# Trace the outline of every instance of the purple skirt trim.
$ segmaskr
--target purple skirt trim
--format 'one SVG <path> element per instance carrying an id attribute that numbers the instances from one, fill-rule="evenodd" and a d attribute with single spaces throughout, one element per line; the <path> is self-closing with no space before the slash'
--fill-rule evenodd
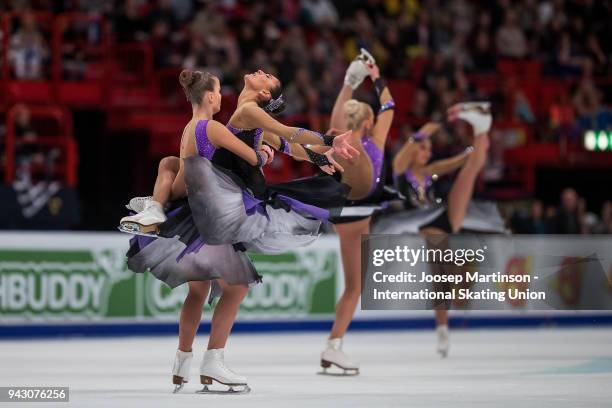
<path id="1" fill-rule="evenodd" d="M 200 234 L 196 239 L 189 244 L 177 257 L 176 260 L 178 262 L 186 255 L 190 253 L 195 253 L 199 251 L 205 244 L 203 237 Z"/>
<path id="2" fill-rule="evenodd" d="M 243 202 L 245 209 L 247 215 L 252 215 L 256 213 L 254 212 L 258 212 L 262 214 L 266 215 L 264 207 L 260 204 L 262 204 L 262 200 L 260 200 L 251 195 L 250 193 L 243 189 L 242 194 Z"/>
<path id="3" fill-rule="evenodd" d="M 281 195 L 279 193 L 278 197 L 283 201 L 290 205 L 292 209 L 294 209 L 300 212 L 309 214 L 313 217 L 322 221 L 328 221 L 330 215 L 328 210 L 312 205 L 304 203 L 300 201 L 287 196 Z"/>
<path id="4" fill-rule="evenodd" d="M 155 240 L 158 238 L 139 235 L 134 235 L 130 240 L 130 246 L 137 245 L 138 251 L 140 251 Z"/>
<path id="5" fill-rule="evenodd" d="M 325 209 L 304 203 L 291 197 L 279 194 L 278 198 L 287 204 L 293 209 L 301 213 L 305 213 L 313 217 L 322 221 L 327 221 L 329 218 L 329 211 Z M 253 215 L 256 211 L 261 214 L 265 214 L 265 207 L 262 205 L 263 201 L 256 198 L 246 191 L 242 190 L 243 202 L 247 215 Z"/>

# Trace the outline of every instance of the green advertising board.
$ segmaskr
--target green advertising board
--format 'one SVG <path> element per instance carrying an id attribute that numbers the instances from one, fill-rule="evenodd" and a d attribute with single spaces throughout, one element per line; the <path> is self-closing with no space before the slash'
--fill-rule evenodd
<path id="1" fill-rule="evenodd" d="M 127 242 L 123 235 L 110 234 L 102 240 L 98 237 L 78 239 L 62 234 L 52 240 L 49 235 L 38 245 L 19 245 L 19 239 L 0 242 L 0 312 L 3 322 L 59 322 L 120 320 L 145 321 L 176 320 L 188 287 L 183 285 L 173 290 L 147 273 L 137 274 L 127 269 L 125 261 Z M 253 318 L 266 317 L 314 317 L 333 314 L 336 297 L 336 277 L 340 261 L 336 247 L 323 243 L 280 255 L 250 254 L 264 282 L 252 287 L 242 305 L 241 317 Z"/>

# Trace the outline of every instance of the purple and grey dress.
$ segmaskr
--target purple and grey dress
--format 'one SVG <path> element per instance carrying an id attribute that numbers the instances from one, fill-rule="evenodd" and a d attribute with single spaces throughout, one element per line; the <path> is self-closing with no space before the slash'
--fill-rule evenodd
<path id="1" fill-rule="evenodd" d="M 361 144 L 366 154 L 372 165 L 372 175 L 370 183 L 370 188 L 366 197 L 356 200 L 349 200 L 345 203 L 345 207 L 339 216 L 334 217 L 331 221 L 336 224 L 353 222 L 367 218 L 380 208 L 379 204 L 382 202 L 392 198 L 393 193 L 389 193 L 385 188 L 384 175 L 384 151 L 378 147 L 370 137 L 364 135 L 361 138 Z M 337 172 L 337 177 L 341 177 L 341 173 Z"/>
<path id="2" fill-rule="evenodd" d="M 200 155 L 185 159 L 185 179 L 190 207 L 194 221 L 205 242 L 212 245 L 229 244 L 241 246 L 244 250 L 263 253 L 280 253 L 296 247 L 306 245 L 317 239 L 321 225 L 330 218 L 330 209 L 342 207 L 349 188 L 330 177 L 323 177 L 297 180 L 287 183 L 272 185 L 266 185 L 264 176 L 260 168 L 252 165 L 225 148 L 215 149 L 208 139 L 206 132 L 206 121 L 200 121 L 196 127 L 196 138 Z M 237 129 L 227 126 L 237 137 L 255 149 L 259 149 L 262 129 Z"/>
<path id="3" fill-rule="evenodd" d="M 207 119 L 196 123 L 195 135 L 199 154 L 184 159 L 185 182 L 187 189 L 187 201 L 168 213 L 168 220 L 160 226 L 159 238 L 135 237 L 128 258 L 129 269 L 139 272 L 149 269 L 155 276 L 173 287 L 190 280 L 205 280 L 222 278 L 229 283 L 253 283 L 261 279 L 243 251 L 266 253 L 280 253 L 292 248 L 309 244 L 318 237 L 321 224 L 327 220 L 334 211 L 329 209 L 342 207 L 349 188 L 330 177 L 315 178 L 268 186 L 260 168 L 252 165 L 228 150 L 214 147 L 207 136 Z M 261 129 L 241 130 L 228 127 L 236 136 L 255 149 L 259 148 Z"/>
<path id="4" fill-rule="evenodd" d="M 404 209 L 400 211 L 389 211 L 377 218 L 372 227 L 372 233 L 383 234 L 401 234 L 405 233 L 415 234 L 425 228 L 436 228 L 450 234 L 452 230 L 447 211 L 447 205 L 441 198 L 436 197 L 434 186 L 437 179 L 436 175 L 425 177 L 423 186 L 409 168 L 402 174 L 394 174 L 394 182 L 397 189 L 404 197 Z M 461 230 L 484 233 L 505 233 L 505 224 L 494 202 L 481 200 L 471 200 Z"/>

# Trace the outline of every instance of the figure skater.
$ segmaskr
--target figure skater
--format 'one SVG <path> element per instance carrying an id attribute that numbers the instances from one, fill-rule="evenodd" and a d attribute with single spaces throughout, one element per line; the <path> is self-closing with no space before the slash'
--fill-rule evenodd
<path id="1" fill-rule="evenodd" d="M 345 82 L 335 102 L 331 119 L 331 127 L 340 130 L 348 129 L 352 131 L 351 144 L 362 153 L 358 158 L 349 160 L 342 158 L 337 159 L 344 172 L 338 174 L 343 182 L 349 185 L 351 189 L 345 209 L 341 215 L 333 219 L 336 231 L 339 236 L 345 283 L 344 291 L 336 306 L 336 317 L 327 344 L 321 355 L 321 365 L 325 374 L 332 365 L 343 370 L 343 375 L 359 374 L 359 364 L 344 353 L 342 349 L 343 337 L 350 323 L 361 294 L 361 235 L 368 234 L 372 212 L 376 209 L 383 193 L 384 183 L 383 161 L 385 144 L 394 116 L 394 102 L 390 92 L 379 72 L 379 68 L 370 54 L 362 50 L 361 55 L 349 65 L 345 78 Z M 381 108 L 376 116 L 368 104 L 351 99 L 354 91 L 367 76 L 371 77 Z"/>
<path id="2" fill-rule="evenodd" d="M 181 310 L 179 325 L 179 343 L 173 367 L 173 382 L 177 393 L 189 379 L 190 368 L 193 357 L 192 345 L 201 320 L 203 305 L 211 290 L 211 283 L 221 295 L 213 314 L 208 346 L 200 367 L 200 381 L 207 387 L 213 380 L 229 386 L 228 392 L 248 392 L 247 378 L 231 371 L 224 363 L 224 349 L 240 305 L 250 285 L 256 283 L 260 278 L 248 257 L 242 251 L 237 251 L 230 245 L 206 246 L 197 238 L 199 234 L 193 222 L 183 222 L 182 235 L 194 237 L 186 243 L 176 238 L 133 236 L 128 254 L 128 266 L 135 272 L 149 271 L 173 288 L 183 283 L 188 282 L 188 293 Z M 196 160 L 202 157 L 210 158 L 212 151 L 216 149 L 227 149 L 254 166 L 261 166 L 272 158 L 273 153 L 266 147 L 257 152 L 239 140 L 221 124 L 211 119 L 213 115 L 220 110 L 221 97 L 219 79 L 209 73 L 184 70 L 180 76 L 180 83 L 192 106 L 193 116 L 185 128 L 181 141 L 179 161 L 171 191 L 178 196 L 186 193 L 183 160 Z M 174 211 L 181 211 L 180 203 Z"/>
<path id="3" fill-rule="evenodd" d="M 479 232 L 492 233 L 504 233 L 504 223 L 494 203 L 473 201 L 472 197 L 476 178 L 485 164 L 489 143 L 488 134 L 492 121 L 488 103 L 460 103 L 448 110 L 448 121 L 453 122 L 459 119 L 466 121 L 472 126 L 474 137 L 474 144 L 458 155 L 429 163 L 431 156 L 431 143 L 430 138 L 441 126 L 436 123 L 428 123 L 406 142 L 393 159 L 393 170 L 395 185 L 404 197 L 404 210 L 384 215 L 377 220 L 373 227 L 373 233 L 382 234 L 395 234 L 418 233 L 428 238 L 428 245 L 435 241 L 442 246 L 443 238 L 433 239 L 433 237 L 457 232 L 462 229 Z M 447 356 L 449 348 L 448 308 L 446 304 L 435 307 L 438 353 L 443 357 Z M 460 169 L 445 203 L 434 195 L 434 183 L 440 176 L 451 172 Z"/>

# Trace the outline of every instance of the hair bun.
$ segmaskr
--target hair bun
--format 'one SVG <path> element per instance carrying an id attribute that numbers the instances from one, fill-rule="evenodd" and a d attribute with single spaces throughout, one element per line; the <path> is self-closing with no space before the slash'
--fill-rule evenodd
<path id="1" fill-rule="evenodd" d="M 358 130 L 364 120 L 370 115 L 371 109 L 366 103 L 354 99 L 350 99 L 344 103 L 343 107 L 343 111 L 345 116 L 346 122 L 347 127 L 352 130 Z"/>
<path id="2" fill-rule="evenodd" d="M 182 86 L 186 88 L 187 87 L 191 86 L 197 82 L 202 78 L 202 73 L 198 71 L 188 70 L 190 69 L 186 69 L 182 70 L 179 77 L 179 81 Z"/>
<path id="3" fill-rule="evenodd" d="M 350 116 L 354 116 L 358 114 L 361 109 L 360 102 L 354 99 L 349 99 L 351 100 L 346 101 L 344 105 L 344 111 L 346 115 Z"/>

